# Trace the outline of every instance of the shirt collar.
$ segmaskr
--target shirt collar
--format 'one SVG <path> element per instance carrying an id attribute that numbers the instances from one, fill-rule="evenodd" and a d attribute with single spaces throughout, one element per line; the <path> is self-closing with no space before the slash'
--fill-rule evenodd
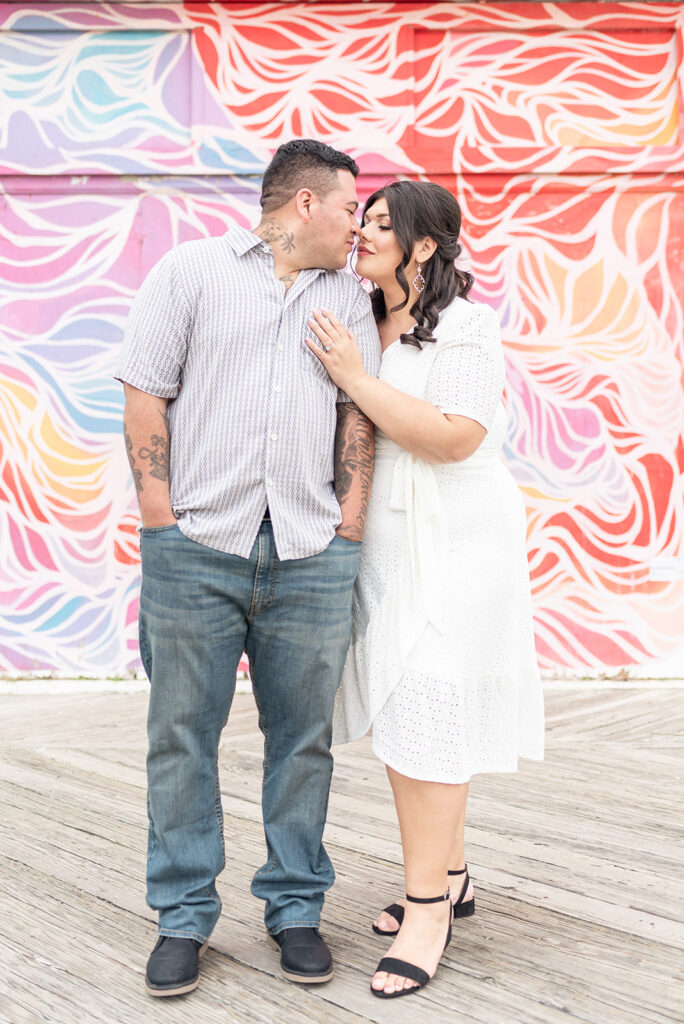
<path id="1" fill-rule="evenodd" d="M 226 232 L 225 237 L 228 243 L 237 255 L 241 256 L 258 246 L 265 248 L 270 252 L 271 248 L 258 236 L 254 232 L 239 225 L 234 225 Z"/>

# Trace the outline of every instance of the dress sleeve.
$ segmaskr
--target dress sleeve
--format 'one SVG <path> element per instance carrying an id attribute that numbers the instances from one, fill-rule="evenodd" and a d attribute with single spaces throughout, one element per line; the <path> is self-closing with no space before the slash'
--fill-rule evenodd
<path id="1" fill-rule="evenodd" d="M 359 286 L 359 293 L 352 312 L 350 321 L 345 325 L 354 335 L 361 352 L 366 372 L 372 376 L 377 376 L 380 370 L 381 348 L 378 332 L 368 294 Z M 338 388 L 337 402 L 346 402 L 350 400 L 345 392 Z"/>
<path id="2" fill-rule="evenodd" d="M 175 255 L 172 250 L 158 262 L 145 279 L 132 304 L 126 326 L 122 353 L 114 377 L 119 380 L 128 383 L 142 391 L 164 398 L 176 398 L 182 370 L 185 363 L 192 318 L 190 305 L 184 291 L 176 263 Z"/>
<path id="3" fill-rule="evenodd" d="M 480 423 L 487 431 L 490 427 L 502 396 L 505 379 L 505 366 L 498 319 L 495 312 L 487 305 L 473 304 L 468 311 L 467 318 L 454 318 L 454 326 L 438 339 L 438 350 L 428 376 L 427 389 L 427 400 L 446 414 L 462 415 Z"/>

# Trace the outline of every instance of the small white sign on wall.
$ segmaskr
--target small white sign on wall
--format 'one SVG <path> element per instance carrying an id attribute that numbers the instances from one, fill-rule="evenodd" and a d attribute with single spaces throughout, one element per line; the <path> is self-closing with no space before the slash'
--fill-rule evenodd
<path id="1" fill-rule="evenodd" d="M 663 581 L 684 580 L 684 557 L 671 556 L 669 557 L 659 557 L 652 560 L 650 564 L 649 579 L 656 581 Z"/>

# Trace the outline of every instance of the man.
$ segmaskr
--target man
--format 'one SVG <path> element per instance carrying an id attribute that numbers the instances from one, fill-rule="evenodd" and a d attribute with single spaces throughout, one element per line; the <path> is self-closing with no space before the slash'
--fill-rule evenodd
<path id="1" fill-rule="evenodd" d="M 140 652 L 151 686 L 148 722 L 148 904 L 159 912 L 159 938 L 147 964 L 146 987 L 153 996 L 190 992 L 199 982 L 198 960 L 221 913 L 215 882 L 225 863 L 217 759 L 218 743 L 231 706 L 239 657 L 247 651 L 265 750 L 262 804 L 268 859 L 253 878 L 252 893 L 265 901 L 265 927 L 279 949 L 283 976 L 297 982 L 326 982 L 332 975 L 331 954 L 318 932 L 321 907 L 335 874 L 322 842 L 332 767 L 330 748 L 333 703 L 351 635 L 351 599 L 372 476 L 373 436 L 371 423 L 337 390 L 305 342 L 312 309 L 329 308 L 357 334 L 369 372 L 379 371 L 380 347 L 368 295 L 343 269 L 357 233 L 356 164 L 347 156 L 313 140 L 295 140 L 280 147 L 263 178 L 261 223 L 252 231 L 234 225 L 224 236 L 186 243 L 170 251 L 149 274 L 132 306 L 118 376 L 126 388 L 124 435 L 142 514 Z"/>

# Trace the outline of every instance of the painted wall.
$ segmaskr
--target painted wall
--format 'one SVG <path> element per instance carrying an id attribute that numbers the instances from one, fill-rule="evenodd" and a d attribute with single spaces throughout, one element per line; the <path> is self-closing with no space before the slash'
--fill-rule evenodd
<path id="1" fill-rule="evenodd" d="M 453 189 L 464 209 L 464 239 L 480 297 L 499 310 L 507 352 L 509 427 L 505 456 L 527 500 L 529 560 L 534 591 L 538 650 L 543 667 L 578 671 L 654 665 L 656 671 L 684 673 L 683 474 L 684 132 L 682 122 L 682 4 L 177 3 L 105 4 L 0 4 L 0 671 L 108 674 L 137 667 L 136 615 L 139 571 L 136 506 L 121 438 L 122 389 L 111 377 L 129 304 L 142 279 L 163 253 L 178 242 L 256 223 L 260 173 L 277 143 L 295 135 L 315 135 L 348 150 L 362 166 L 361 195 L 399 173 L 433 178 Z"/>

